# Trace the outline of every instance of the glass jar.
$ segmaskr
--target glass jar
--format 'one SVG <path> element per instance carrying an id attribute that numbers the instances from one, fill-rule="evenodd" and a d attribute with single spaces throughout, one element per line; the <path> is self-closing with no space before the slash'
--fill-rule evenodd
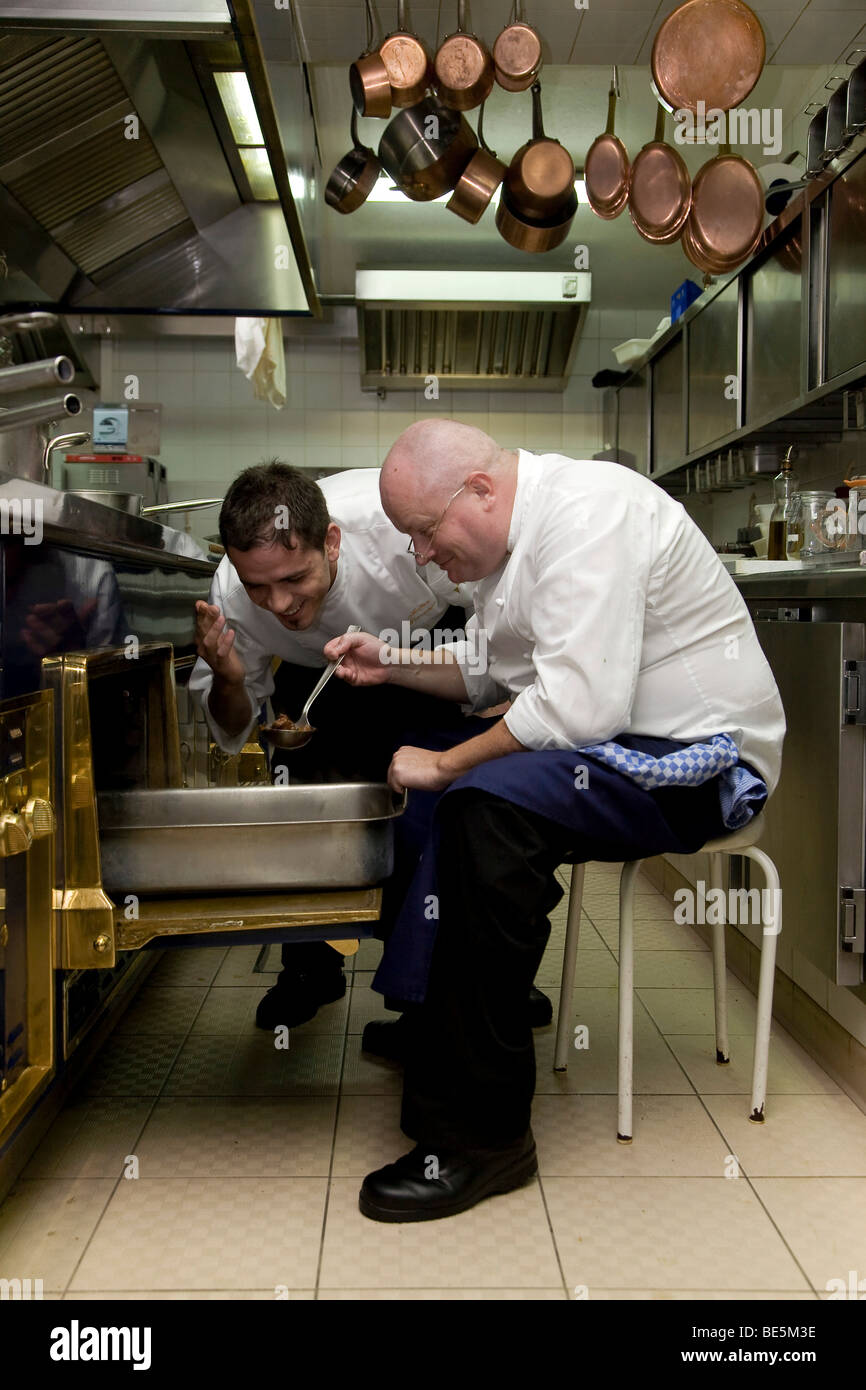
<path id="1" fill-rule="evenodd" d="M 800 492 L 800 497 L 803 540 L 799 555 L 801 559 L 813 558 L 845 546 L 846 536 L 845 526 L 846 512 L 839 508 L 834 493 L 827 491 L 813 490 Z"/>

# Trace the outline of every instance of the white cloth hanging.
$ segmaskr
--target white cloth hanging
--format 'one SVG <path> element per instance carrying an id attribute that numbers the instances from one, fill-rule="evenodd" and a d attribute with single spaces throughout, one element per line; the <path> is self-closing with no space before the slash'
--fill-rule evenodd
<path id="1" fill-rule="evenodd" d="M 235 343 L 237 364 L 248 379 L 253 381 L 255 399 L 267 400 L 280 410 L 286 403 L 286 381 L 284 348 L 280 320 L 275 318 L 238 317 L 235 322 Z"/>

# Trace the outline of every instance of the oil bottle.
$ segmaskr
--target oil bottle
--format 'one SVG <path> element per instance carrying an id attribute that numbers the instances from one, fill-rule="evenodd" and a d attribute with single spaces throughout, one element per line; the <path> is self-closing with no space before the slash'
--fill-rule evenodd
<path id="1" fill-rule="evenodd" d="M 793 496 L 797 493 L 799 485 L 797 476 L 793 469 L 794 445 L 787 450 L 779 472 L 773 480 L 774 498 L 774 505 L 769 524 L 768 545 L 767 556 L 768 560 L 786 560 L 787 556 L 787 515 Z"/>

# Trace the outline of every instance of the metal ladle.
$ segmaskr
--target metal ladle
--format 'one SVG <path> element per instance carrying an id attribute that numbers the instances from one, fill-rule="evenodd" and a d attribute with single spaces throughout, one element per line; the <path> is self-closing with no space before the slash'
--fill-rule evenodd
<path id="1" fill-rule="evenodd" d="M 269 743 L 278 748 L 291 749 L 302 747 L 310 740 L 316 729 L 309 722 L 309 711 L 312 704 L 345 657 L 345 652 L 340 658 L 328 664 L 306 701 L 299 718 L 293 728 L 275 728 L 271 726 L 260 726 L 260 732 Z M 347 629 L 347 634 L 355 633 L 362 630 L 360 625 L 354 624 Z"/>

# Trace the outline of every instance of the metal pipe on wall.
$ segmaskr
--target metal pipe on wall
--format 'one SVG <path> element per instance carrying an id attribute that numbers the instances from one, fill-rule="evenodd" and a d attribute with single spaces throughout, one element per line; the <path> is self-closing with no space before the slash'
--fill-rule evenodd
<path id="1" fill-rule="evenodd" d="M 56 383 L 67 385 L 72 382 L 75 375 L 74 365 L 68 357 L 62 355 L 29 363 L 0 368 L 0 395 Z"/>
<path id="2" fill-rule="evenodd" d="M 0 409 L 0 432 L 26 425 L 42 423 L 66 415 L 74 416 L 82 412 L 82 404 L 78 396 L 68 393 L 64 395 L 30 405 L 4 410 Z"/>

